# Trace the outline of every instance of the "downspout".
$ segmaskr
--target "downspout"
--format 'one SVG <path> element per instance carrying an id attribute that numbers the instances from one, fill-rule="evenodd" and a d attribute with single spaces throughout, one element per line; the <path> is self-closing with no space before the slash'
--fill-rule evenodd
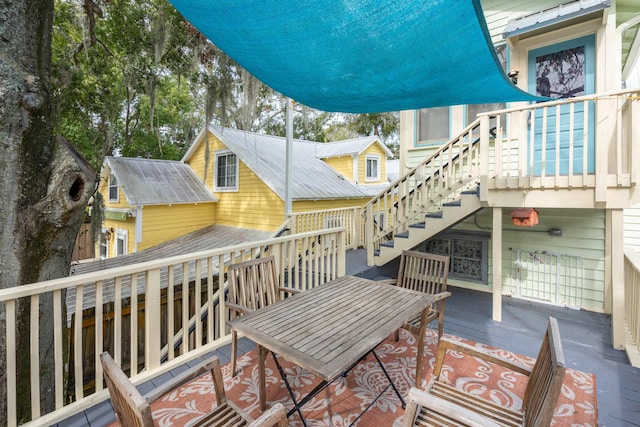
<path id="1" fill-rule="evenodd" d="M 142 243 L 142 226 L 143 206 L 136 206 L 135 233 L 133 253 L 138 253 L 138 243 Z"/>

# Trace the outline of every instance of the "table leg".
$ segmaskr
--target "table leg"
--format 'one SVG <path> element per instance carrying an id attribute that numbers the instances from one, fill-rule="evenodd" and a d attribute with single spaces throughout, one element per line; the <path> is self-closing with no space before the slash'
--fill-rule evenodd
<path id="1" fill-rule="evenodd" d="M 422 382 L 422 368 L 424 356 L 424 344 L 427 325 L 426 321 L 428 316 L 429 306 L 422 311 L 420 324 L 420 328 L 417 341 L 417 347 L 416 370 L 416 379 L 415 385 L 417 388 L 421 388 Z"/>
<path id="2" fill-rule="evenodd" d="M 258 344 L 257 347 L 258 356 L 259 372 L 259 391 L 260 405 L 261 411 L 265 411 L 267 409 L 266 400 L 266 386 L 265 373 L 267 352 L 266 348 Z"/>

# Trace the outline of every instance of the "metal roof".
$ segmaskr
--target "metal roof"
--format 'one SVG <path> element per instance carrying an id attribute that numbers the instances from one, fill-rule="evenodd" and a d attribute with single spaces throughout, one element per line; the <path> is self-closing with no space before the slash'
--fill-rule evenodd
<path id="1" fill-rule="evenodd" d="M 527 33 L 559 23 L 600 11 L 610 6 L 610 0 L 576 0 L 511 20 L 506 24 L 503 34 L 504 39 Z"/>
<path id="2" fill-rule="evenodd" d="M 72 265 L 71 269 L 73 274 L 82 274 L 122 266 L 132 265 L 144 262 L 207 250 L 237 245 L 250 242 L 264 240 L 270 238 L 273 234 L 272 232 L 218 225 L 210 225 L 175 239 L 157 245 L 139 252 L 101 260 L 93 260 Z M 217 258 L 213 257 L 213 261 L 217 267 Z"/>
<path id="3" fill-rule="evenodd" d="M 293 140 L 292 196 L 293 200 L 310 200 L 356 198 L 365 198 L 370 196 L 369 192 L 364 192 L 361 187 L 348 180 L 317 156 L 318 148 L 325 144 L 301 140 Z M 229 128 L 209 127 L 210 131 L 238 156 L 240 160 L 269 186 L 281 199 L 285 199 L 286 138 L 254 133 Z M 191 148 L 183 160 L 188 159 L 192 152 Z"/>
<path id="4" fill-rule="evenodd" d="M 346 155 L 358 155 L 365 151 L 370 146 L 377 143 L 385 152 L 388 157 L 392 157 L 393 153 L 389 150 L 387 146 L 380 142 L 379 136 L 371 136 L 370 137 L 366 137 L 340 141 L 324 143 L 318 143 L 316 155 L 320 158 L 328 158 Z"/>
<path id="5" fill-rule="evenodd" d="M 135 158 L 117 157 L 109 156 L 104 160 L 116 177 L 131 207 L 150 205 L 198 203 L 216 202 L 216 198 L 211 192 L 200 180 L 192 169 L 187 165 L 179 161 L 175 161 Z"/>

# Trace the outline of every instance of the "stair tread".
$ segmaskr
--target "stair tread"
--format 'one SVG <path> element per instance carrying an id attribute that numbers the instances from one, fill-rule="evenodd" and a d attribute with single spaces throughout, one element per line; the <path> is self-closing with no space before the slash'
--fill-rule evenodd
<path id="1" fill-rule="evenodd" d="M 412 228 L 425 228 L 426 226 L 425 222 L 420 222 L 418 223 L 410 224 L 409 227 Z"/>
<path id="2" fill-rule="evenodd" d="M 443 206 L 461 206 L 462 203 L 461 200 L 456 200 L 452 201 L 443 203 Z"/>
<path id="3" fill-rule="evenodd" d="M 444 212 L 440 211 L 439 212 L 427 213 L 425 216 L 429 218 L 442 218 Z"/>

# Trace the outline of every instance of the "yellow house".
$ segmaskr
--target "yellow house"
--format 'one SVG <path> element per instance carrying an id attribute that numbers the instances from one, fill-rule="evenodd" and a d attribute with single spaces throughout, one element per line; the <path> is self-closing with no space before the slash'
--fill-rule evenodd
<path id="1" fill-rule="evenodd" d="M 282 223 L 285 215 L 285 184 L 286 144 L 285 138 L 242 131 L 228 128 L 210 127 L 200 133 L 182 160 L 192 168 L 206 187 L 214 193 L 219 201 L 215 206 L 216 224 L 275 232 Z M 329 143 L 321 143 L 298 140 L 293 140 L 292 197 L 292 211 L 296 212 L 356 206 L 361 206 L 386 187 L 386 159 L 393 154 L 377 137 L 361 138 Z"/>
<path id="2" fill-rule="evenodd" d="M 214 203 L 217 199 L 188 166 L 180 162 L 137 158 L 106 157 L 103 167 L 99 190 L 105 201 L 104 221 L 97 254 L 103 259 L 140 251 L 212 224 L 214 219 Z"/>
<path id="3" fill-rule="evenodd" d="M 141 251 L 213 224 L 236 228 L 275 232 L 282 224 L 285 218 L 285 138 L 258 134 L 228 128 L 210 127 L 199 134 L 181 161 L 171 161 L 135 158 L 107 157 L 104 164 L 99 190 L 105 201 L 105 216 L 98 254 L 102 259 Z M 363 205 L 387 186 L 387 158 L 393 154 L 376 136 L 329 143 L 322 143 L 294 140 L 292 182 L 293 212 L 339 208 Z"/>

